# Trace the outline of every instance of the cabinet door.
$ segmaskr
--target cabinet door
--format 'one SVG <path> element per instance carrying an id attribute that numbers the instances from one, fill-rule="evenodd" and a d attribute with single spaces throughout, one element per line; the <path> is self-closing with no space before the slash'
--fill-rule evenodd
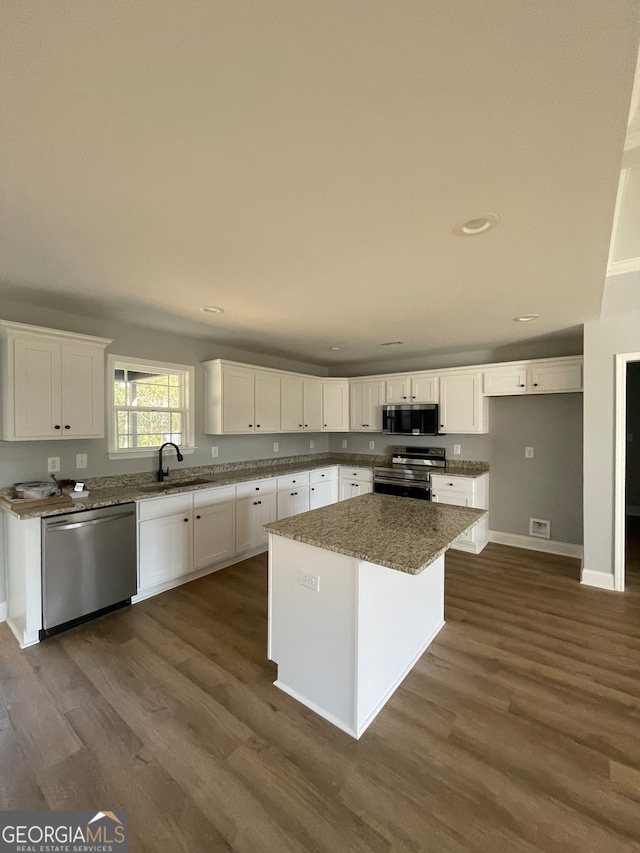
<path id="1" fill-rule="evenodd" d="M 14 342 L 14 428 L 16 438 L 24 437 L 59 438 L 63 433 L 61 402 L 61 344 L 37 338 L 19 337 Z"/>
<path id="2" fill-rule="evenodd" d="M 280 431 L 280 407 L 281 399 L 280 376 L 275 373 L 256 371 L 255 376 L 255 432 L 271 433 Z"/>
<path id="3" fill-rule="evenodd" d="M 582 364 L 551 364 L 544 365 L 533 365 L 530 369 L 530 390 L 535 393 L 542 393 L 576 391 L 582 390 Z"/>
<path id="4" fill-rule="evenodd" d="M 192 535 L 191 510 L 186 512 L 140 522 L 138 526 L 139 558 L 139 588 L 144 589 L 186 574 L 192 569 Z"/>
<path id="5" fill-rule="evenodd" d="M 282 432 L 296 432 L 303 431 L 304 427 L 303 412 L 303 379 L 295 377 L 283 376 L 281 379 L 281 424 L 280 428 Z"/>
<path id="6" fill-rule="evenodd" d="M 315 483 L 309 487 L 309 509 L 316 509 L 333 503 L 337 501 L 338 484 L 336 480 Z"/>
<path id="7" fill-rule="evenodd" d="M 412 378 L 411 387 L 411 401 L 417 403 L 438 403 L 438 376 L 416 376 Z"/>
<path id="8" fill-rule="evenodd" d="M 199 507 L 194 510 L 193 559 L 194 569 L 205 567 L 233 556 L 235 552 L 235 500 Z"/>
<path id="9" fill-rule="evenodd" d="M 373 492 L 373 484 L 370 482 L 364 482 L 360 481 L 355 484 L 354 491 L 354 496 L 368 494 Z"/>
<path id="10" fill-rule="evenodd" d="M 369 382 L 365 387 L 365 393 L 363 409 L 364 420 L 367 430 L 378 432 L 382 432 L 382 406 L 386 403 L 385 385 L 384 381 Z"/>
<path id="11" fill-rule="evenodd" d="M 349 421 L 350 431 L 362 431 L 365 427 L 364 401 L 366 390 L 366 383 L 352 383 L 350 386 L 350 416 Z"/>
<path id="12" fill-rule="evenodd" d="M 304 430 L 320 432 L 322 428 L 322 380 L 309 379 L 303 381 L 303 398 Z"/>
<path id="13" fill-rule="evenodd" d="M 389 404 L 399 404 L 411 402 L 411 378 L 408 376 L 398 375 L 386 381 L 386 402 Z"/>
<path id="14" fill-rule="evenodd" d="M 252 548 L 266 547 L 268 543 L 268 533 L 263 529 L 263 525 L 276 520 L 277 516 L 276 494 L 270 494 L 264 495 L 257 501 L 257 505 L 252 507 Z"/>
<path id="15" fill-rule="evenodd" d="M 527 384 L 526 367 L 523 365 L 518 365 L 506 368 L 491 369 L 484 372 L 484 394 L 491 396 L 525 394 L 527 391 Z"/>
<path id="16" fill-rule="evenodd" d="M 222 395 L 223 433 L 254 433 L 254 370 L 224 364 L 222 368 Z"/>
<path id="17" fill-rule="evenodd" d="M 325 431 L 337 431 L 344 432 L 349 430 L 349 416 L 348 407 L 349 403 L 348 388 L 348 380 L 336 382 L 322 382 L 323 416 L 323 424 L 322 429 Z"/>
<path id="18" fill-rule="evenodd" d="M 487 431 L 486 424 L 486 402 L 481 394 L 481 373 L 462 373 L 440 376 L 440 429 L 446 433 L 482 433 Z"/>
<path id="19" fill-rule="evenodd" d="M 91 437 L 100 437 L 104 435 L 104 349 L 81 344 L 69 344 L 62 344 L 61 374 L 62 408 L 62 437 L 86 438 Z"/>
<path id="20" fill-rule="evenodd" d="M 236 501 L 236 553 L 240 554 L 252 548 L 252 541 L 253 531 L 252 527 L 253 521 L 254 507 L 258 499 L 253 497 L 240 499 Z"/>
<path id="21" fill-rule="evenodd" d="M 472 501 L 468 493 L 464 492 L 456 492 L 453 491 L 445 493 L 440 492 L 436 493 L 432 492 L 431 501 L 445 504 L 465 507 L 472 506 Z"/>
<path id="22" fill-rule="evenodd" d="M 278 520 L 308 511 L 309 507 L 309 486 L 300 486 L 277 492 L 277 516 Z"/>

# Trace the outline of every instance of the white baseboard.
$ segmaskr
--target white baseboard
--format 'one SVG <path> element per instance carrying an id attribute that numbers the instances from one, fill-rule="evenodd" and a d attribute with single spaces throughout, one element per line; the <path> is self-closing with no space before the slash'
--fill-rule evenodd
<path id="1" fill-rule="evenodd" d="M 0 602 L 0 623 L 6 621 L 7 619 L 7 603 L 6 601 L 4 602 Z"/>
<path id="2" fill-rule="evenodd" d="M 610 573 L 585 569 L 583 568 L 581 572 L 581 583 L 587 585 L 602 589 L 610 590 L 614 590 L 614 575 Z"/>
<path id="3" fill-rule="evenodd" d="M 640 506 L 627 506 L 626 509 L 626 515 L 631 516 L 640 516 Z"/>
<path id="4" fill-rule="evenodd" d="M 494 543 L 563 556 L 567 556 L 581 559 L 583 555 L 583 546 L 575 544 L 543 539 L 526 535 L 521 535 L 489 530 L 488 533 L 488 540 Z"/>

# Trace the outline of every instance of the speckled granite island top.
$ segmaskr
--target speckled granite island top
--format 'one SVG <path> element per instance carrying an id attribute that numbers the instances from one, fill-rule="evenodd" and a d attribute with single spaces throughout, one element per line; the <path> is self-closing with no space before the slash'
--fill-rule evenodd
<path id="1" fill-rule="evenodd" d="M 419 574 L 447 550 L 454 540 L 486 515 L 486 510 L 461 507 L 372 493 L 264 525 L 264 529 L 274 534 L 410 574 Z"/>

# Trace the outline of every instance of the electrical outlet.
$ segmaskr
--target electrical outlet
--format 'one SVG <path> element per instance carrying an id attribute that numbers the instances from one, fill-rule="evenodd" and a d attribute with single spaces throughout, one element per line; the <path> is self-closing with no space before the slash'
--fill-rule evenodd
<path id="1" fill-rule="evenodd" d="M 534 448 L 529 446 L 525 448 L 525 458 L 534 458 Z"/>
<path id="2" fill-rule="evenodd" d="M 453 447 L 453 453 L 456 455 L 460 455 L 461 451 L 461 445 L 459 444 L 454 444 Z"/>
<path id="3" fill-rule="evenodd" d="M 348 441 L 345 439 L 343 439 L 341 443 L 342 449 L 346 449 L 348 445 Z"/>
<path id="4" fill-rule="evenodd" d="M 86 469 L 88 464 L 88 454 L 76 454 L 76 469 Z"/>
<path id="5" fill-rule="evenodd" d="M 313 449 L 315 446 L 315 441 L 312 439 L 310 439 L 309 444 L 310 449 Z"/>
<path id="6" fill-rule="evenodd" d="M 218 446 L 212 446 L 211 450 L 212 452 L 212 457 L 216 458 L 219 454 Z"/>
<path id="7" fill-rule="evenodd" d="M 273 450 L 274 452 L 278 452 L 279 450 L 279 442 L 274 442 L 273 446 Z"/>
<path id="8" fill-rule="evenodd" d="M 56 473 L 60 472 L 60 457 L 48 457 L 48 473 Z"/>
<path id="9" fill-rule="evenodd" d="M 312 575 L 300 569 L 299 576 L 299 584 L 315 592 L 319 592 L 319 583 L 320 579 L 319 576 Z"/>
<path id="10" fill-rule="evenodd" d="M 370 450 L 374 450 L 375 448 L 375 441 L 371 440 L 370 442 L 369 440 L 369 448 Z"/>

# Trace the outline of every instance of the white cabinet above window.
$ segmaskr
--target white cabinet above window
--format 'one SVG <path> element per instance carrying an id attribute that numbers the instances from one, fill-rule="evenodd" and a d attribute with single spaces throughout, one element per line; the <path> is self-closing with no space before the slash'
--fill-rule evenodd
<path id="1" fill-rule="evenodd" d="M 4 321 L 0 321 L 3 351 L 2 402 L 3 400 L 2 440 L 25 440 L 99 438 L 104 436 L 104 350 L 112 340 Z"/>

